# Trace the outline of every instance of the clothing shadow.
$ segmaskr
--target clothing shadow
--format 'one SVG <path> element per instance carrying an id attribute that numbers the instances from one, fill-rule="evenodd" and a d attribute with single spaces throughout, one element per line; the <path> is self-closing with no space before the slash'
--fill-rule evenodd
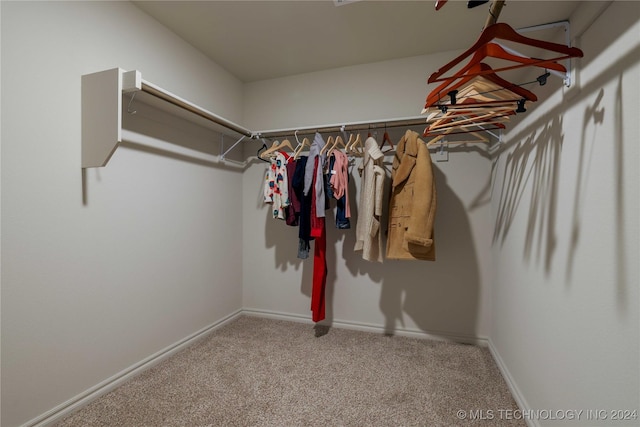
<path id="1" fill-rule="evenodd" d="M 472 340 L 477 336 L 476 332 L 479 301 L 480 273 L 468 214 L 462 201 L 447 183 L 446 176 L 434 163 L 438 207 L 434 228 L 434 239 L 436 247 L 436 261 L 392 260 L 385 260 L 385 271 L 380 273 L 382 285 L 379 303 L 380 308 L 385 317 L 385 334 L 393 334 L 399 326 L 404 328 L 403 314 L 407 314 L 420 329 L 432 335 L 447 337 L 455 336 L 461 341 Z M 447 238 L 438 239 L 438 234 Z"/>

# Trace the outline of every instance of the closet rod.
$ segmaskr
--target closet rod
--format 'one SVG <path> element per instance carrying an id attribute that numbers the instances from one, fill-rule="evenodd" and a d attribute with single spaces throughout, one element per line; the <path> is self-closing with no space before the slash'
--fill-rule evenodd
<path id="1" fill-rule="evenodd" d="M 243 127 L 223 118 L 178 97 L 146 81 L 142 81 L 141 88 L 142 91 L 168 102 L 178 107 L 188 111 L 210 121 L 247 137 L 252 137 L 253 133 L 249 130 Z"/>
<path id="2" fill-rule="evenodd" d="M 356 122 L 341 124 L 335 124 L 323 126 L 313 126 L 297 128 L 270 130 L 261 131 L 254 134 L 259 138 L 279 138 L 289 136 L 296 134 L 312 134 L 316 132 L 323 133 L 332 133 L 353 131 L 374 130 L 382 129 L 392 127 L 408 127 L 420 125 L 425 125 L 426 121 L 425 117 L 412 117 L 408 118 L 400 118 L 384 120 L 364 122 Z"/>
<path id="3" fill-rule="evenodd" d="M 494 0 L 490 6 L 489 13 L 484 28 L 486 28 L 496 23 L 503 7 L 505 3 L 505 0 Z"/>

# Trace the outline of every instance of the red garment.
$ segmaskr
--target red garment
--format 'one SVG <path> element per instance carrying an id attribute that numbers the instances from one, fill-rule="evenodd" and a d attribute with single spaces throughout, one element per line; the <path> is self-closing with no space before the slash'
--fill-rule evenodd
<path id="1" fill-rule="evenodd" d="M 314 250 L 314 263 L 311 301 L 312 321 L 317 322 L 325 319 L 325 292 L 327 272 L 326 257 L 326 236 L 325 217 L 316 217 L 316 206 L 315 181 L 312 186 L 312 198 L 311 220 L 312 226 L 311 235 L 315 237 Z M 314 170 L 314 182 L 317 175 L 315 172 L 318 167 L 318 159 L 316 156 Z"/>

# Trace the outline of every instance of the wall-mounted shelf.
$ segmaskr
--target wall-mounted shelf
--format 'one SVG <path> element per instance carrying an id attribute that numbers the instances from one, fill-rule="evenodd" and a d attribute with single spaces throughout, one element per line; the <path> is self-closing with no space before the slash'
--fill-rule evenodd
<path id="1" fill-rule="evenodd" d="M 131 107 L 132 101 L 145 103 L 156 109 L 167 112 L 174 116 L 197 124 L 218 133 L 237 138 L 236 142 L 219 155 L 219 160 L 224 161 L 226 155 L 245 139 L 276 138 L 297 134 L 321 132 L 326 133 L 347 132 L 396 127 L 409 127 L 425 125 L 425 116 L 410 117 L 327 125 L 262 131 L 254 132 L 194 104 L 142 79 L 141 73 L 137 70 L 129 71 L 115 68 L 82 76 L 82 168 L 102 167 L 106 165 L 118 146 L 123 140 L 123 131 L 122 127 L 123 109 L 127 110 Z"/>
<path id="2" fill-rule="evenodd" d="M 119 68 L 107 70 L 82 76 L 82 168 L 101 167 L 106 165 L 122 140 L 123 95 L 128 94 L 136 100 L 142 102 L 223 134 L 238 138 L 253 137 L 253 132 L 239 125 L 179 97 L 153 84 L 143 80 L 139 71 L 126 71 Z"/>

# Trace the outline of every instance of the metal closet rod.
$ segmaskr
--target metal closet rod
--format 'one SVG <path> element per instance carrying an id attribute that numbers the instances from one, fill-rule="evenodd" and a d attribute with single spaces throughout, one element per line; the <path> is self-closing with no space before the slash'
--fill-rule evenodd
<path id="1" fill-rule="evenodd" d="M 142 91 L 168 102 L 174 105 L 231 130 L 247 137 L 251 137 L 255 134 L 248 129 L 234 123 L 186 101 L 148 82 L 142 81 L 141 86 Z"/>
<path id="2" fill-rule="evenodd" d="M 355 122 L 340 125 L 338 124 L 323 126 L 313 126 L 297 128 L 270 130 L 257 132 L 254 137 L 261 138 L 278 138 L 300 134 L 304 135 L 313 134 L 316 132 L 323 133 L 332 133 L 371 130 L 376 130 L 395 127 L 408 127 L 420 125 L 425 125 L 426 121 L 426 117 L 414 117 L 410 118 L 391 119 L 379 121 Z"/>
<path id="3" fill-rule="evenodd" d="M 141 81 L 140 86 L 140 90 L 151 95 L 233 131 L 241 135 L 252 139 L 263 138 L 278 138 L 286 136 L 292 136 L 297 133 L 304 135 L 317 132 L 326 133 L 334 133 L 344 131 L 358 131 L 397 127 L 405 127 L 421 125 L 425 124 L 426 119 L 423 117 L 417 117 L 361 122 L 355 122 L 343 124 L 271 130 L 256 132 L 250 130 L 210 112 L 154 85 L 145 81 Z M 241 138 L 239 142 L 245 138 Z"/>

